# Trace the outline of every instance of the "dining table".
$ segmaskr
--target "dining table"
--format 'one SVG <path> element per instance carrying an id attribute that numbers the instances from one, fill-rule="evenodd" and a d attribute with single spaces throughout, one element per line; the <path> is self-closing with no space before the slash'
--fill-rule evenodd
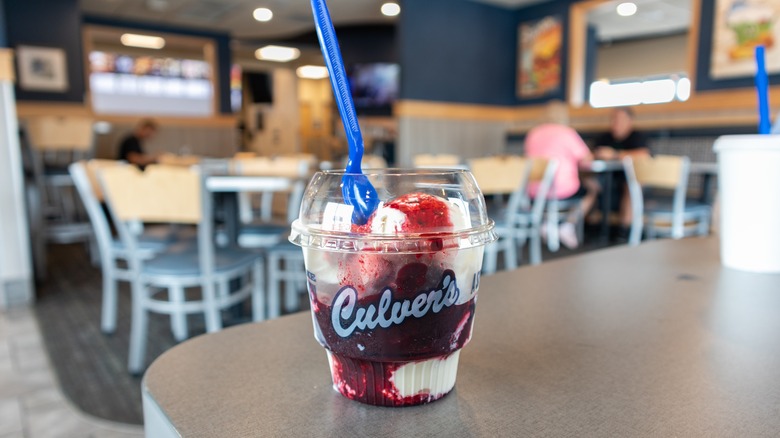
<path id="1" fill-rule="evenodd" d="M 775 437 L 780 429 L 780 274 L 758 274 L 726 268 L 720 262 L 718 236 L 649 241 L 638 246 L 617 246 L 482 277 L 472 339 L 462 350 L 455 389 L 439 401 L 414 407 L 394 408 L 370 406 L 347 399 L 333 389 L 325 351 L 314 339 L 311 314 L 299 313 L 264 322 L 247 324 L 193 338 L 165 352 L 148 369 L 142 381 L 145 432 L 150 437 L 370 436 L 379 437 L 442 436 L 452 437 L 545 436 L 717 437 L 722 436 Z"/>
<path id="2" fill-rule="evenodd" d="M 288 192 L 294 189 L 295 184 L 305 184 L 308 180 L 309 176 L 275 175 L 241 175 L 225 171 L 204 172 L 205 186 L 206 190 L 217 196 L 217 200 L 224 224 L 226 240 L 233 244 L 237 243 L 241 225 L 238 196 L 242 193 L 261 193 Z M 265 205 L 264 209 L 270 209 L 272 205 Z"/>

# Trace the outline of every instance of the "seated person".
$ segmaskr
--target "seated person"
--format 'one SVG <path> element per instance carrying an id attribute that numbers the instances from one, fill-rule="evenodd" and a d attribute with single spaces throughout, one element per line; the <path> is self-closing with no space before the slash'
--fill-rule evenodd
<path id="1" fill-rule="evenodd" d="M 586 144 L 575 130 L 568 126 L 568 109 L 564 103 L 552 104 L 548 107 L 548 122 L 537 126 L 530 130 L 525 140 L 525 155 L 529 157 L 540 157 L 558 160 L 558 167 L 553 186 L 553 191 L 548 197 L 561 200 L 580 199 L 579 207 L 572 212 L 560 226 L 559 230 L 560 242 L 570 249 L 576 248 L 579 244 L 575 228 L 575 224 L 590 211 L 595 203 L 599 190 L 599 184 L 595 179 L 589 178 L 581 181 L 579 175 L 579 162 L 590 161 L 592 156 Z M 535 197 L 536 187 L 530 185 L 529 190 L 530 195 Z"/>
<path id="2" fill-rule="evenodd" d="M 633 111 L 628 107 L 618 107 L 613 110 L 610 121 L 610 131 L 602 135 L 597 139 L 594 155 L 596 159 L 607 160 L 621 160 L 628 155 L 635 158 L 642 157 L 647 157 L 651 155 L 645 136 L 633 130 Z M 621 191 L 620 200 L 620 222 L 621 228 L 619 237 L 627 238 L 631 222 L 631 207 L 629 194 L 623 173 L 617 173 L 613 175 L 618 183 L 614 185 Z"/>
<path id="3" fill-rule="evenodd" d="M 136 126 L 132 133 L 123 138 L 119 147 L 118 160 L 122 160 L 135 165 L 143 169 L 147 165 L 157 162 L 157 155 L 146 154 L 143 149 L 142 142 L 151 138 L 156 134 L 158 128 L 156 122 L 151 119 L 142 119 Z"/>

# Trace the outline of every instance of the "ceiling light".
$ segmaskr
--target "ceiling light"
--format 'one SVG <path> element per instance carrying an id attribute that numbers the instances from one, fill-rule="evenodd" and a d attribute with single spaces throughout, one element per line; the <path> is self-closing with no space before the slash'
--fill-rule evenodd
<path id="1" fill-rule="evenodd" d="M 326 67 L 322 66 L 309 65 L 305 65 L 300 67 L 296 71 L 296 73 L 299 78 L 310 79 L 322 79 L 328 77 L 328 72 Z"/>
<path id="2" fill-rule="evenodd" d="M 637 5 L 631 2 L 625 2 L 618 5 L 616 9 L 617 13 L 621 16 L 626 17 L 634 15 L 637 11 Z"/>
<path id="3" fill-rule="evenodd" d="M 384 3 L 381 7 L 381 11 L 383 15 L 388 16 L 397 16 L 400 12 L 400 7 L 397 3 L 393 3 L 389 2 L 390 3 Z"/>
<path id="4" fill-rule="evenodd" d="M 125 33 L 120 38 L 121 43 L 126 46 L 154 49 L 162 49 L 165 45 L 165 41 L 162 37 Z"/>
<path id="5" fill-rule="evenodd" d="M 273 13 L 270 9 L 266 8 L 258 8 L 253 11 L 253 15 L 254 19 L 261 22 L 265 22 L 270 21 L 273 17 Z"/>
<path id="6" fill-rule="evenodd" d="M 260 60 L 264 60 L 280 62 L 285 62 L 297 59 L 300 55 L 300 50 L 296 48 L 271 45 L 255 50 L 255 57 Z"/>

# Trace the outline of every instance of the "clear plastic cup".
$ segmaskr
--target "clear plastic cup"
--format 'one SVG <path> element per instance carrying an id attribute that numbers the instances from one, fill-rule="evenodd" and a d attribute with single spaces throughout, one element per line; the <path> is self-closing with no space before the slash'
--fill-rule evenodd
<path id="1" fill-rule="evenodd" d="M 290 240 L 303 248 L 315 336 L 327 352 L 334 388 L 348 398 L 373 405 L 404 406 L 431 402 L 445 396 L 454 387 L 460 349 L 470 341 L 484 246 L 496 239 L 492 222 L 487 216 L 484 199 L 472 175 L 464 170 L 413 170 L 390 169 L 365 172 L 379 194 L 381 203 L 365 225 L 352 224 L 352 207 L 344 202 L 341 189 L 343 172 L 332 171 L 315 173 L 305 192 L 299 218 L 293 223 Z"/>

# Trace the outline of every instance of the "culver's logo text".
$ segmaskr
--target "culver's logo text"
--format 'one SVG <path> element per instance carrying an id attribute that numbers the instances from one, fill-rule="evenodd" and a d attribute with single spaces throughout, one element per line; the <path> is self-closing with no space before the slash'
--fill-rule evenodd
<path id="1" fill-rule="evenodd" d="M 335 296 L 333 302 L 331 320 L 334 331 L 340 336 L 345 338 L 357 331 L 373 330 L 378 326 L 384 328 L 402 324 L 405 319 L 410 317 L 421 318 L 430 312 L 436 313 L 457 303 L 460 293 L 454 273 L 448 269 L 443 275 L 441 281 L 435 289 L 421 292 L 412 299 L 393 300 L 393 289 L 388 287 L 382 290 L 378 303 L 359 308 L 357 291 L 351 286 L 343 287 Z"/>

